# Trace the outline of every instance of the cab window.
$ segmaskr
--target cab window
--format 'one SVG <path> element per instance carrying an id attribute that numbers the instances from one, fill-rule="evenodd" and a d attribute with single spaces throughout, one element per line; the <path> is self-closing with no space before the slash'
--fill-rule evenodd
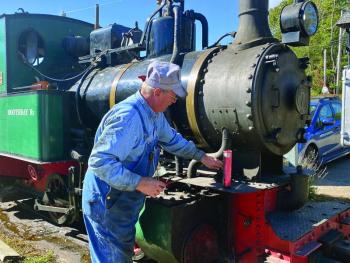
<path id="1" fill-rule="evenodd" d="M 316 125 L 317 128 L 323 128 L 322 121 L 326 119 L 330 119 L 333 118 L 333 113 L 331 108 L 329 104 L 322 106 L 322 108 L 320 110 Z"/>
<path id="2" fill-rule="evenodd" d="M 341 115 L 342 107 L 340 103 L 332 103 L 332 107 L 334 112 L 334 116 L 335 120 L 341 120 Z"/>
<path id="3" fill-rule="evenodd" d="M 27 61 L 29 63 L 33 66 L 37 66 L 43 62 L 45 54 L 44 42 L 42 38 L 38 32 L 33 29 L 27 29 L 21 33 L 18 43 L 18 50 L 19 52 Z"/>

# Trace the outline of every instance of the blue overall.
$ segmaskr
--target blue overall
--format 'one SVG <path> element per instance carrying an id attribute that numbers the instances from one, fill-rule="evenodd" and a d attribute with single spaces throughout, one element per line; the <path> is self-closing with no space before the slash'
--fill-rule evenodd
<path id="1" fill-rule="evenodd" d="M 83 216 L 89 239 L 90 254 L 93 263 L 105 263 L 114 262 L 118 263 L 131 262 L 135 235 L 135 225 L 145 200 L 145 195 L 135 190 L 141 178 L 153 175 L 157 166 L 159 154 L 159 146 L 172 153 L 186 158 L 201 159 L 204 153 L 196 148 L 194 144 L 186 140 L 178 133 L 170 127 L 163 114 L 153 112 L 139 92 L 115 106 L 104 116 L 96 133 L 94 146 L 89 161 L 89 167 L 84 179 L 82 204 Z"/>

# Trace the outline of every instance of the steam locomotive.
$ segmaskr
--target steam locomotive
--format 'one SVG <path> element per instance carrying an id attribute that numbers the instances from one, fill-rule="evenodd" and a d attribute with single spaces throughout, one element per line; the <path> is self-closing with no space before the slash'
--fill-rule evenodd
<path id="1" fill-rule="evenodd" d="M 179 99 L 166 114 L 169 121 L 176 129 L 203 149 L 220 158 L 226 150 L 233 150 L 233 159 L 225 159 L 228 169 L 222 172 L 207 171 L 195 161 L 186 161 L 166 153 L 162 154 L 156 176 L 167 182 L 168 188 L 159 197 L 147 199 L 137 226 L 137 244 L 148 257 L 159 262 L 325 262 L 346 262 L 349 257 L 350 217 L 349 204 L 341 202 L 308 203 L 309 177 L 299 168 L 288 173 L 283 170 L 283 157 L 297 142 L 302 141 L 305 123 L 309 120 L 309 106 L 311 79 L 305 73 L 308 63 L 308 58 L 298 58 L 289 46 L 307 45 L 310 36 L 316 33 L 318 19 L 316 6 L 311 1 L 297 1 L 283 9 L 281 16 L 282 42 L 273 37 L 268 26 L 268 0 L 240 0 L 240 24 L 237 32 L 224 35 L 233 38 L 232 44 L 222 46 L 219 41 L 209 47 L 208 40 L 208 23 L 204 15 L 191 10 L 184 10 L 184 0 L 158 0 L 157 10 L 149 17 L 143 32 L 137 25 L 133 28 L 115 24 L 102 28 L 71 18 L 48 15 L 21 13 L 0 16 L 0 176 L 22 179 L 40 194 L 35 203 L 35 209 L 47 212 L 56 224 L 70 224 L 79 217 L 81 209 L 81 192 L 87 161 L 92 145 L 94 133 L 101 118 L 109 109 L 138 90 L 148 65 L 156 59 L 176 63 L 182 67 L 182 83 L 188 93 L 187 99 Z M 202 50 L 196 51 L 196 21 L 200 22 L 202 34 Z M 222 177 L 232 176 L 231 185 L 224 187 Z"/>

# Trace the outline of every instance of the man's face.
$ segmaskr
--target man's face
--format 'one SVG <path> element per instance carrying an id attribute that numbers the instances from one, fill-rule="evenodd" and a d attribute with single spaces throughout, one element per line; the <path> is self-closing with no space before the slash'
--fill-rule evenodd
<path id="1" fill-rule="evenodd" d="M 156 97 L 157 111 L 160 112 L 164 112 L 169 106 L 173 104 L 177 101 L 177 97 L 175 93 L 171 90 L 169 91 L 165 91 L 161 89 L 157 88 L 155 91 Z"/>

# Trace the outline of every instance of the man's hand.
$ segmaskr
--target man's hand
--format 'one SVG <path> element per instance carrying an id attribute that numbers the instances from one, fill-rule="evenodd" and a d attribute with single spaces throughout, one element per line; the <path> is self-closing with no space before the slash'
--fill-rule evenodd
<path id="1" fill-rule="evenodd" d="M 201 161 L 207 168 L 211 169 L 218 170 L 222 168 L 223 168 L 223 162 L 219 160 L 214 157 L 210 156 L 207 154 L 206 154 L 202 157 Z"/>
<path id="2" fill-rule="evenodd" d="M 165 189 L 166 185 L 165 183 L 154 179 L 149 177 L 142 177 L 139 183 L 136 188 L 137 191 L 144 193 L 144 194 L 152 197 L 156 197 L 157 196 Z"/>

